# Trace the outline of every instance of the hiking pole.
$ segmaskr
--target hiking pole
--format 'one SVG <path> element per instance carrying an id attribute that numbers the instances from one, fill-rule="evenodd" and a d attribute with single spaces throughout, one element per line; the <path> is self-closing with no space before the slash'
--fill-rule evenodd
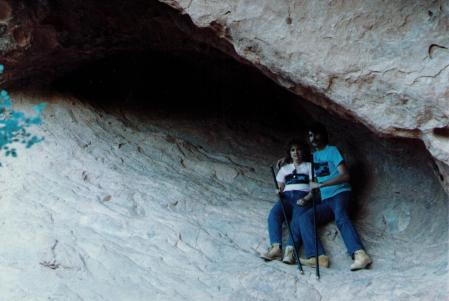
<path id="1" fill-rule="evenodd" d="M 285 221 L 286 222 L 290 237 L 293 243 L 293 251 L 298 263 L 298 270 L 299 268 L 301 274 L 304 274 L 304 272 L 300 261 L 299 254 L 296 243 L 294 239 L 285 209 L 281 193 L 279 192 L 279 188 L 278 183 L 276 179 L 276 176 L 273 165 L 272 167 L 271 165 L 271 169 L 276 188 L 278 190 L 278 194 L 282 209 Z"/>
<path id="2" fill-rule="evenodd" d="M 315 249 L 316 269 L 316 277 L 318 281 L 320 279 L 320 275 L 318 253 L 318 236 L 317 232 L 316 213 L 316 189 L 312 189 L 311 193 L 312 193 L 313 213 L 314 234 L 315 238 Z M 312 181 L 316 181 L 314 166 L 314 162 L 312 158 L 311 166 L 312 172 Z"/>

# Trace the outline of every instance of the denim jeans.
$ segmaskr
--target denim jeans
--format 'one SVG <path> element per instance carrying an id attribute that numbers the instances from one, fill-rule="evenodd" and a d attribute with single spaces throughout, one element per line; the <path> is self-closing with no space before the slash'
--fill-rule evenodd
<path id="1" fill-rule="evenodd" d="M 273 207 L 270 212 L 268 218 L 268 230 L 271 244 L 277 243 L 282 245 L 282 225 L 285 220 L 280 201 L 278 201 Z M 297 200 L 307 195 L 307 192 L 301 191 L 289 191 L 282 193 L 282 198 L 288 220 L 295 221 L 299 220 L 301 215 L 305 212 L 310 208 L 310 206 L 302 207 L 296 204 Z M 293 233 L 296 245 L 299 249 L 302 243 L 301 234 L 299 227 L 299 223 L 295 223 L 295 228 L 291 227 L 292 233 Z M 293 241 L 289 234 L 287 246 L 293 246 Z"/>
<path id="2" fill-rule="evenodd" d="M 348 206 L 351 199 L 351 191 L 344 191 L 330 198 L 325 199 L 316 205 L 316 221 L 317 225 L 320 225 L 328 223 L 334 219 L 343 239 L 348 252 L 351 257 L 356 250 L 364 249 L 358 234 L 352 224 L 348 216 L 347 211 Z M 299 221 L 300 225 L 301 236 L 303 237 L 305 255 L 307 258 L 315 256 L 315 241 L 313 219 L 313 208 L 303 214 Z M 318 241 L 318 255 L 324 255 L 325 253 L 319 238 Z"/>

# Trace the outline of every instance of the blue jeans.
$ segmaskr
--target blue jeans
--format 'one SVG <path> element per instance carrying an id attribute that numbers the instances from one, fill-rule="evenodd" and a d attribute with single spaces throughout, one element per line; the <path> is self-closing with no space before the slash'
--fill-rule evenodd
<path id="1" fill-rule="evenodd" d="M 270 212 L 268 218 L 268 230 L 271 244 L 277 243 L 282 245 L 282 225 L 285 220 L 280 201 L 278 201 L 273 207 Z M 300 219 L 300 216 L 310 208 L 310 206 L 302 207 L 296 204 L 297 200 L 305 196 L 308 192 L 298 191 L 288 191 L 283 193 L 282 194 L 282 198 L 288 220 L 296 221 Z M 301 234 L 299 227 L 299 223 L 295 223 L 295 228 L 291 227 L 292 233 L 293 233 L 296 245 L 299 249 L 302 243 Z M 293 241 L 289 234 L 287 246 L 293 246 Z"/>
<path id="2" fill-rule="evenodd" d="M 348 216 L 347 210 L 351 197 L 351 191 L 344 191 L 330 198 L 325 199 L 316 205 L 316 219 L 317 225 L 325 224 L 335 219 L 336 224 L 341 234 L 348 252 L 351 257 L 356 250 L 364 249 L 359 237 Z M 299 219 L 301 235 L 303 238 L 305 255 L 307 258 L 315 256 L 315 241 L 313 219 L 313 208 L 302 215 L 300 221 Z M 319 239 L 318 240 L 318 255 L 324 255 L 325 253 L 323 247 Z"/>

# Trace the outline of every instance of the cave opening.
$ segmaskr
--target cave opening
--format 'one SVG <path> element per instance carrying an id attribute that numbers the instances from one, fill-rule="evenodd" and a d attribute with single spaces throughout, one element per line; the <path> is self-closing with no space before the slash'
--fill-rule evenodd
<path id="1" fill-rule="evenodd" d="M 101 106 L 123 106 L 131 110 L 150 113 L 155 112 L 176 116 L 204 119 L 217 119 L 230 126 L 247 123 L 258 123 L 264 126 L 291 133 L 297 130 L 300 134 L 313 119 L 301 104 L 301 98 L 282 88 L 253 67 L 242 64 L 216 50 L 206 54 L 188 51 L 164 52 L 150 49 L 146 51 L 128 51 L 84 64 L 67 74 L 57 79 L 51 84 L 50 88 L 62 93 L 67 93 Z"/>
<path id="2" fill-rule="evenodd" d="M 286 136 L 304 138 L 306 127 L 317 120 L 327 126 L 330 134 L 330 141 L 345 151 L 352 176 L 351 181 L 357 201 L 353 209 L 353 216 L 363 217 L 372 198 L 382 198 L 383 203 L 392 192 L 398 196 L 404 193 L 411 199 L 422 199 L 424 203 L 432 202 L 428 196 L 432 194 L 444 199 L 432 168 L 432 160 L 422 143 L 411 139 L 389 139 L 377 137 L 366 128 L 356 122 L 343 119 L 302 99 L 276 84 L 254 67 L 241 63 L 217 50 L 209 48 L 207 52 L 181 51 L 163 51 L 152 49 L 141 51 L 125 51 L 80 65 L 52 82 L 48 89 L 72 95 L 104 109 L 118 106 L 136 114 L 154 114 L 169 119 L 206 120 L 217 120 L 228 128 L 238 131 L 255 130 L 254 135 L 271 135 L 279 147 L 279 155 L 283 154 L 282 148 L 287 142 Z M 418 197 L 413 196 L 409 187 L 423 182 L 428 183 L 427 192 Z M 402 174 L 405 169 L 414 180 L 407 184 Z"/>
<path id="3" fill-rule="evenodd" d="M 168 119 L 217 120 L 233 130 L 242 131 L 255 126 L 260 134 L 270 135 L 278 144 L 281 149 L 287 141 L 285 137 L 304 138 L 306 127 L 317 120 L 328 127 L 332 143 L 344 148 L 348 153 L 347 158 L 351 165 L 352 181 L 356 195 L 363 194 L 367 187 L 371 186 L 371 178 L 378 176 L 370 170 L 374 161 L 370 156 L 382 157 L 384 152 L 393 157 L 405 155 L 408 162 L 420 162 L 425 165 L 416 169 L 429 170 L 428 165 L 434 165 L 423 144 L 411 139 L 395 139 L 379 138 L 357 122 L 345 120 L 310 103 L 273 82 L 254 67 L 241 63 L 217 50 L 210 49 L 205 53 L 189 51 L 163 51 L 152 49 L 141 51 L 127 51 L 118 53 L 74 67 L 72 71 L 57 78 L 45 88 L 73 96 L 105 109 L 118 106 L 137 114 L 156 114 Z M 283 133 L 276 137 L 274 132 Z M 373 151 L 376 155 L 367 155 Z M 419 151 L 414 155 L 414 149 Z M 279 154 L 284 154 L 280 149 Z"/>

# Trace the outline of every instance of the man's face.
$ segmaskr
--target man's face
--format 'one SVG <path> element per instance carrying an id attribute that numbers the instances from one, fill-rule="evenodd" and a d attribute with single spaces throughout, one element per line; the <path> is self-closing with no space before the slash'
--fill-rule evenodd
<path id="1" fill-rule="evenodd" d="M 308 134 L 308 138 L 310 143 L 314 148 L 319 147 L 322 145 L 322 138 L 320 134 L 318 133 L 314 133 L 311 131 L 309 131 Z"/>

